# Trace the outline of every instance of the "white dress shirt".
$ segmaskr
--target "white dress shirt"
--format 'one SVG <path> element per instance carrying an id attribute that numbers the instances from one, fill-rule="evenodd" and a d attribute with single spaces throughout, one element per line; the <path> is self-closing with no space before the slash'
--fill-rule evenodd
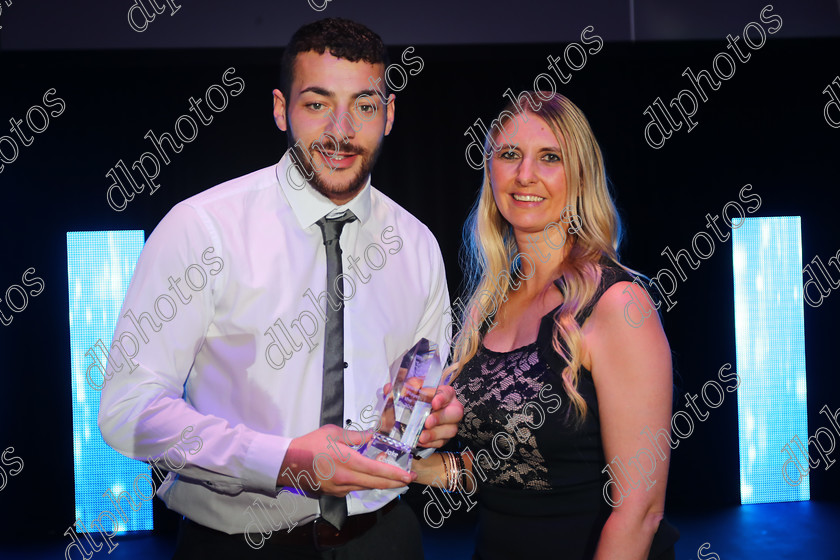
<path id="1" fill-rule="evenodd" d="M 440 249 L 429 228 L 369 184 L 351 201 L 340 208 L 306 184 L 286 154 L 278 164 L 213 187 L 176 205 L 150 235 L 137 264 L 115 332 L 115 343 L 123 332 L 133 333 L 139 348 L 134 348 L 128 335 L 121 340 L 127 354 L 137 353 L 131 364 L 118 345 L 111 352 L 100 404 L 99 425 L 106 442 L 123 455 L 145 460 L 178 445 L 187 427 L 202 445 L 183 446 L 188 463 L 167 479 L 156 492 L 172 509 L 201 524 L 228 533 L 254 532 L 252 507 L 258 497 L 277 526 L 312 521 L 319 513 L 318 500 L 277 488 L 276 480 L 290 440 L 319 428 L 322 378 L 325 297 L 317 310 L 311 300 L 326 289 L 326 255 L 317 219 L 350 209 L 359 219 L 346 224 L 340 238 L 345 288 L 344 333 L 344 418 L 365 428 L 372 426 L 364 407 L 376 404 L 376 394 L 389 380 L 389 366 L 422 337 L 438 343 L 442 360 L 447 357 L 448 295 Z M 403 490 L 353 492 L 346 498 L 349 515 L 377 510 Z"/>

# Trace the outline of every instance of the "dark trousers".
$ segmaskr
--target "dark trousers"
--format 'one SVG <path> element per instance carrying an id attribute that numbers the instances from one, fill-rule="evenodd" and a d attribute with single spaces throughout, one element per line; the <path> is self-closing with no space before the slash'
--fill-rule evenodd
<path id="1" fill-rule="evenodd" d="M 252 548 L 241 534 L 231 535 L 208 528 L 184 518 L 180 526 L 173 560 L 257 559 L 292 560 L 314 559 L 333 560 L 393 560 L 397 558 L 409 560 L 423 560 L 422 541 L 420 526 L 415 514 L 403 501 L 381 517 L 371 529 L 341 547 L 319 552 L 313 547 L 277 545 L 269 541 L 258 549 Z"/>

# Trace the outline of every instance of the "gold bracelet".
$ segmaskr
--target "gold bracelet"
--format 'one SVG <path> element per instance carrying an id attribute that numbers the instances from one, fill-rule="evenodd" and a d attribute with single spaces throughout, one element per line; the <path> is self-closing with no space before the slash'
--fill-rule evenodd
<path id="1" fill-rule="evenodd" d="M 453 486 L 457 484 L 457 482 L 454 478 L 454 473 L 453 468 L 454 458 L 451 452 L 442 452 L 441 454 L 444 461 L 444 470 L 446 474 L 446 482 L 443 489 L 448 492 L 453 492 Z"/>
<path id="2" fill-rule="evenodd" d="M 450 469 L 450 477 L 449 492 L 453 492 L 457 491 L 458 487 L 458 478 L 459 472 L 456 458 L 454 453 L 449 453 Z"/>
<path id="3" fill-rule="evenodd" d="M 441 457 L 443 463 L 443 467 L 445 479 L 445 481 L 442 487 L 445 491 L 449 486 L 449 470 L 447 464 L 446 452 L 440 452 L 439 454 Z"/>

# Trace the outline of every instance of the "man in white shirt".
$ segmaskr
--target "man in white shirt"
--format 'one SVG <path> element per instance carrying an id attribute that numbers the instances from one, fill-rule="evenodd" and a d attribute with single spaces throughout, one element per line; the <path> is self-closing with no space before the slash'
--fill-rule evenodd
<path id="1" fill-rule="evenodd" d="M 378 35 L 348 20 L 327 19 L 299 28 L 284 51 L 281 90 L 274 90 L 274 117 L 279 128 L 287 132 L 290 148 L 278 164 L 216 186 L 176 205 L 151 234 L 139 260 L 115 331 L 115 335 L 100 403 L 99 425 L 106 442 L 124 455 L 145 460 L 171 472 L 157 492 L 170 508 L 184 515 L 175 558 L 422 558 L 419 525 L 412 512 L 396 499 L 416 475 L 362 456 L 352 448 L 362 442 L 357 432 L 321 422 L 325 367 L 325 336 L 339 298 L 343 301 L 343 424 L 356 430 L 374 427 L 370 406 L 389 379 L 389 367 L 421 337 L 438 344 L 442 359 L 447 358 L 448 294 L 439 246 L 429 229 L 370 184 L 370 174 L 383 140 L 394 124 L 395 100 L 385 87 L 386 52 Z M 438 389 L 419 444 L 438 448 L 455 435 L 463 410 L 449 386 Z M 344 285 L 327 288 L 328 255 L 324 220 L 344 220 L 338 234 Z M 346 519 L 338 530 L 322 519 L 324 499 L 337 503 Z"/>

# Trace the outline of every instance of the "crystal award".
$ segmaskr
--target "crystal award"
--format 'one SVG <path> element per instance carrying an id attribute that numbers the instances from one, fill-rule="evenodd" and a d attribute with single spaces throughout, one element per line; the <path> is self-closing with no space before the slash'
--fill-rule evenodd
<path id="1" fill-rule="evenodd" d="M 359 450 L 364 456 L 409 470 L 413 453 L 426 419 L 431 411 L 431 403 L 442 376 L 442 368 L 437 345 L 423 338 L 394 363 L 391 376 L 393 380 L 390 392 L 379 399 L 379 422 L 370 440 Z"/>

